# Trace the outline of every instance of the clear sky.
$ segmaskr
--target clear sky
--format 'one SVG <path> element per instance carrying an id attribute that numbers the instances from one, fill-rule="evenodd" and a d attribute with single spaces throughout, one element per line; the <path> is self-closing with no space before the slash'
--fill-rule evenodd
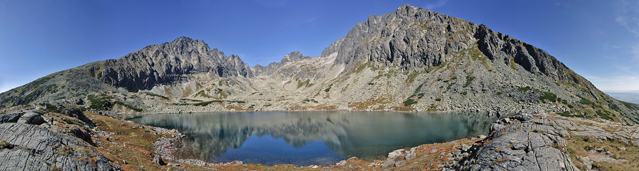
<path id="1" fill-rule="evenodd" d="M 299 51 L 308 56 L 316 57 L 335 40 L 346 35 L 355 24 L 366 20 L 369 15 L 391 13 L 403 4 L 409 4 L 478 23 L 531 44 L 545 50 L 604 91 L 639 90 L 639 1 L 605 0 L 516 0 L 425 0 L 413 1 L 387 0 L 345 1 L 341 0 L 301 1 L 283 0 L 239 1 L 119 1 L 115 0 L 97 1 L 59 0 L 52 1 L 11 0 L 0 0 L 0 93 L 51 73 L 79 66 L 90 62 L 118 58 L 149 45 L 169 42 L 181 36 L 204 40 L 212 48 L 217 48 L 227 55 L 236 54 L 251 66 L 279 61 L 285 55 L 292 51 Z"/>

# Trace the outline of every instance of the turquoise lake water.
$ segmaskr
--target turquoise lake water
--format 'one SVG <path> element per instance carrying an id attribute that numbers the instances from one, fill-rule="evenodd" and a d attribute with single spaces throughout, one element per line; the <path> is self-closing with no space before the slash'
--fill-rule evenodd
<path id="1" fill-rule="evenodd" d="M 477 113 L 408 113 L 386 112 L 219 112 L 217 113 L 182 114 L 170 114 L 148 115 L 131 120 L 138 123 L 171 129 L 177 129 L 185 135 L 178 147 L 177 157 L 185 159 L 198 159 L 215 163 L 238 160 L 247 163 L 252 163 L 268 165 L 293 164 L 297 166 L 320 165 L 330 165 L 354 156 L 366 160 L 383 159 L 390 152 L 396 149 L 412 147 L 428 143 L 438 143 L 482 135 L 487 135 L 490 124 L 497 118 Z"/>

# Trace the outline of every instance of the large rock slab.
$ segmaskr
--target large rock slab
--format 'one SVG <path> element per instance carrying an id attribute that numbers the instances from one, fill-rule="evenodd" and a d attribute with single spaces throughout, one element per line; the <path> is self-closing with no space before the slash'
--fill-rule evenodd
<path id="1" fill-rule="evenodd" d="M 459 170 L 536 170 L 540 171 L 551 170 L 579 170 L 574 164 L 569 156 L 565 153 L 566 141 L 561 137 L 569 136 L 569 133 L 553 120 L 545 118 L 535 119 L 529 116 L 514 116 L 496 121 L 492 126 L 491 134 L 484 140 L 484 144 L 470 155 L 466 162 L 462 161 L 466 165 L 461 165 L 456 168 Z"/>
<path id="2" fill-rule="evenodd" d="M 3 123 L 15 123 L 19 120 L 21 116 L 25 114 L 24 112 L 15 112 L 17 113 L 12 113 L 8 114 L 0 115 L 0 124 Z"/>
<path id="3" fill-rule="evenodd" d="M 23 116 L 21 116 L 17 122 L 18 123 L 30 124 L 39 125 L 45 123 L 45 120 L 41 117 L 42 113 L 38 111 L 28 111 L 30 112 L 26 112 Z"/>
<path id="4" fill-rule="evenodd" d="M 4 143 L 12 144 L 6 148 L 0 149 L 0 170 L 66 170 L 122 170 L 117 166 L 113 165 L 113 163 L 100 154 L 87 143 L 76 138 L 66 135 L 57 134 L 49 130 L 33 125 L 17 123 L 5 123 L 0 125 L 0 139 Z M 91 158 L 97 159 L 91 162 Z"/>

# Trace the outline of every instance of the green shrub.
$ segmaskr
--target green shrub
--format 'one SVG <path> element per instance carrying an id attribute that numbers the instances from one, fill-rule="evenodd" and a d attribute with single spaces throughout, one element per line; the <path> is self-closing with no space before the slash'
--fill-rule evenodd
<path id="1" fill-rule="evenodd" d="M 529 88 L 527 87 L 519 87 L 517 90 L 520 92 L 526 92 L 532 89 Z"/>
<path id="2" fill-rule="evenodd" d="M 133 110 L 138 112 L 142 112 L 143 110 L 139 108 L 136 108 L 130 105 L 124 103 L 120 101 L 115 101 L 115 103 L 126 107 Z"/>
<path id="3" fill-rule="evenodd" d="M 620 101 L 623 105 L 630 109 L 637 110 L 639 110 L 639 105 L 627 102 L 621 101 Z"/>
<path id="4" fill-rule="evenodd" d="M 56 111 L 57 109 L 57 107 L 53 105 L 50 104 L 46 104 L 47 106 L 46 110 L 49 111 Z"/>
<path id="5" fill-rule="evenodd" d="M 475 78 L 476 77 L 468 76 L 466 78 L 466 82 L 464 86 L 463 85 L 464 88 L 469 86 L 471 83 Z"/>
<path id="6" fill-rule="evenodd" d="M 424 84 L 422 84 L 418 86 L 414 92 L 414 94 L 416 94 L 420 92 L 423 85 Z"/>
<path id="7" fill-rule="evenodd" d="M 450 90 L 451 88 L 455 83 L 452 83 L 447 86 L 447 90 Z"/>
<path id="8" fill-rule="evenodd" d="M 214 102 L 224 102 L 220 100 L 212 100 L 214 101 L 209 101 L 192 104 L 195 106 L 206 106 Z"/>
<path id="9" fill-rule="evenodd" d="M 167 100 L 170 98 L 164 96 L 152 93 L 148 92 L 144 93 L 151 96 L 159 97 Z"/>
<path id="10" fill-rule="evenodd" d="M 323 91 L 328 92 L 329 92 L 333 84 L 331 84 L 331 86 L 330 84 L 328 88 Z M 370 83 L 369 84 L 370 86 Z"/>
<path id="11" fill-rule="evenodd" d="M 582 97 L 583 96 L 576 95 L 581 98 L 580 102 L 579 103 L 586 105 L 595 105 L 593 102 L 587 99 Z"/>
<path id="12" fill-rule="evenodd" d="M 403 102 L 404 106 L 405 106 L 409 107 L 410 105 L 415 104 L 418 102 L 412 99 L 408 98 L 407 100 Z"/>
<path id="13" fill-rule="evenodd" d="M 502 95 L 502 92 L 497 92 L 497 95 Z"/>
<path id="14" fill-rule="evenodd" d="M 439 98 L 434 99 L 437 101 L 441 101 L 441 99 Z"/>
<path id="15" fill-rule="evenodd" d="M 609 114 L 606 110 L 605 113 L 600 110 L 598 110 L 597 109 L 596 114 L 599 116 L 603 119 L 609 120 L 612 121 L 615 120 L 609 116 L 610 112 Z"/>
<path id="16" fill-rule="evenodd" d="M 554 94 L 550 92 L 544 92 L 544 95 L 543 96 L 539 96 L 539 98 L 543 103 L 544 99 L 546 99 L 552 102 L 556 102 L 557 100 L 557 96 Z"/>
<path id="17" fill-rule="evenodd" d="M 561 113 L 556 113 L 558 114 L 565 117 L 571 117 L 570 113 L 568 112 L 563 112 Z"/>
<path id="18" fill-rule="evenodd" d="M 91 94 L 91 95 L 88 96 L 88 100 L 91 102 L 91 106 L 90 104 L 89 108 L 94 109 L 100 109 L 103 105 L 107 101 L 104 96 L 96 96 Z"/>
<path id="19" fill-rule="evenodd" d="M 467 92 L 463 92 L 460 94 L 464 95 L 467 95 Z"/>

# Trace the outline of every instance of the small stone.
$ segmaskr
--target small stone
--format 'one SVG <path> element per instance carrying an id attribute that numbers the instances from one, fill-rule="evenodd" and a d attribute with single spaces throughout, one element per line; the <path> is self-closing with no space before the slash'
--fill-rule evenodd
<path id="1" fill-rule="evenodd" d="M 433 149 L 429 152 L 432 153 L 436 153 L 437 151 L 437 149 Z"/>
<path id="2" fill-rule="evenodd" d="M 414 158 L 416 155 L 414 152 L 415 151 L 412 151 L 408 154 L 407 154 L 405 158 L 406 158 L 406 160 Z"/>
<path id="3" fill-rule="evenodd" d="M 403 151 L 404 152 L 405 150 L 403 149 L 397 149 L 399 150 L 395 150 L 388 154 L 388 158 L 394 158 L 401 155 Z"/>
<path id="4" fill-rule="evenodd" d="M 155 156 L 153 160 L 154 163 L 161 165 L 166 165 L 166 164 L 162 159 L 160 156 Z"/>
<path id="5" fill-rule="evenodd" d="M 395 163 L 395 167 L 398 167 L 405 164 L 406 162 L 402 160 L 402 161 L 397 162 Z"/>
<path id="6" fill-rule="evenodd" d="M 336 166 L 342 166 L 346 164 L 346 160 L 343 160 L 337 163 L 336 162 Z"/>
<path id="7" fill-rule="evenodd" d="M 484 135 L 479 135 L 478 137 L 479 139 L 483 139 L 487 137 Z"/>
<path id="8" fill-rule="evenodd" d="M 464 151 L 468 151 L 469 150 L 471 146 L 464 144 L 462 144 L 462 146 L 461 150 Z"/>
<path id="9" fill-rule="evenodd" d="M 391 164 L 395 163 L 395 160 L 392 158 L 387 159 L 383 164 L 382 162 L 382 167 L 386 167 L 391 165 Z"/>
<path id="10" fill-rule="evenodd" d="M 621 147 L 619 148 L 621 151 L 625 151 L 627 149 L 625 147 Z"/>

